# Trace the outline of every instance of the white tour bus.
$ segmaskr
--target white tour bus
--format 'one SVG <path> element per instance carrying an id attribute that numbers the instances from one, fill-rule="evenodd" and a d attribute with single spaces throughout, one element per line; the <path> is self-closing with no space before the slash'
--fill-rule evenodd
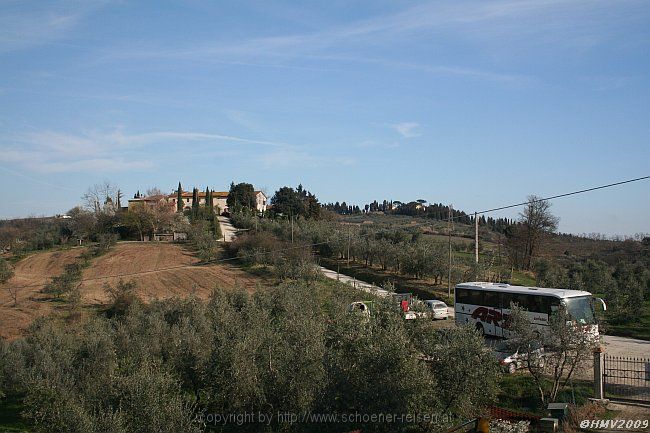
<path id="1" fill-rule="evenodd" d="M 591 292 L 563 289 L 514 286 L 508 284 L 477 282 L 459 283 L 455 288 L 455 320 L 458 325 L 474 324 L 477 330 L 483 334 L 500 337 L 508 337 L 508 331 L 504 328 L 504 324 L 508 317 L 511 303 L 515 303 L 526 310 L 531 324 L 541 331 L 549 326 L 549 316 L 562 304 L 575 323 L 585 327 L 587 332 L 598 338 L 598 328 L 594 312 L 594 300 L 600 301 L 604 310 L 605 305 L 601 298 L 593 298 Z"/>

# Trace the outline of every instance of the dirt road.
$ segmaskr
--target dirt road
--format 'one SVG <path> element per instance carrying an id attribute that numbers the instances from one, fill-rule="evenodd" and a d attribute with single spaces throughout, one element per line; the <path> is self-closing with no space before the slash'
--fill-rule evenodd
<path id="1" fill-rule="evenodd" d="M 604 349 L 606 354 L 614 356 L 621 356 L 641 358 L 650 358 L 650 341 L 639 340 L 635 339 L 608 335 L 603 336 Z"/>
<path id="2" fill-rule="evenodd" d="M 226 242 L 230 242 L 234 240 L 237 234 L 237 229 L 233 226 L 228 218 L 224 216 L 218 216 L 218 218 L 223 236 L 221 240 Z"/>

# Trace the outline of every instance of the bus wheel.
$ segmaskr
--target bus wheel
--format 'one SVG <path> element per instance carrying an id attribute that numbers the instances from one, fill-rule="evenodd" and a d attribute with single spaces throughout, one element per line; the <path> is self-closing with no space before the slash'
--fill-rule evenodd
<path id="1" fill-rule="evenodd" d="M 509 364 L 507 369 L 509 374 L 513 374 L 515 373 L 517 368 L 515 363 L 513 362 Z"/>
<path id="2" fill-rule="evenodd" d="M 485 331 L 483 325 L 479 323 L 476 324 L 476 329 L 479 333 L 481 336 L 485 336 Z"/>

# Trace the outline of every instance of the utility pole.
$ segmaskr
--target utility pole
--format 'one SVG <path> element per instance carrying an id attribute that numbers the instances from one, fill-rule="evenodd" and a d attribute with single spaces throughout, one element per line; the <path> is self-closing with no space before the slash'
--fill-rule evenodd
<path id="1" fill-rule="evenodd" d="M 351 233 L 350 228 L 348 228 L 348 236 L 347 255 L 347 264 L 349 268 L 350 258 L 350 251 Z"/>
<path id="2" fill-rule="evenodd" d="M 475 262 L 478 263 L 479 261 L 479 248 L 478 241 L 479 243 L 478 216 L 476 211 L 474 215 L 475 223 Z"/>
<path id="3" fill-rule="evenodd" d="M 449 258 L 448 267 L 448 298 L 451 298 L 451 280 L 452 258 L 451 239 L 451 235 L 452 229 L 451 231 L 452 211 L 452 206 L 451 203 L 448 207 L 448 260 Z"/>

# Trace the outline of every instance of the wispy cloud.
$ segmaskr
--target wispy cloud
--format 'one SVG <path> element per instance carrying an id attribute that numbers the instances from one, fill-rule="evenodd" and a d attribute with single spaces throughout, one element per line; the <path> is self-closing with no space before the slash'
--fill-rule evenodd
<path id="1" fill-rule="evenodd" d="M 403 122 L 391 125 L 393 129 L 395 129 L 402 137 L 407 138 L 411 138 L 421 136 L 421 134 L 415 130 L 421 125 L 415 122 Z"/>
<path id="2" fill-rule="evenodd" d="M 158 131 L 136 134 L 127 134 L 120 130 L 105 132 L 91 132 L 80 134 L 73 134 L 50 131 L 25 133 L 4 138 L 0 144 L 0 161 L 24 168 L 34 172 L 45 173 L 68 172 L 116 172 L 137 169 L 150 169 L 156 166 L 157 156 L 162 151 L 161 146 L 173 146 L 163 153 L 172 154 L 186 144 L 199 142 L 211 145 L 244 145 L 259 146 L 277 149 L 290 149 L 290 145 L 275 141 L 255 139 L 221 134 L 186 131 Z"/>
<path id="3" fill-rule="evenodd" d="M 62 0 L 45 2 L 37 1 L 27 1 L 23 2 L 9 1 L 0 4 L 0 52 L 12 51 L 52 43 L 60 43 L 78 24 L 83 17 L 104 3 L 103 1 L 86 1 Z"/>
<path id="4" fill-rule="evenodd" d="M 0 171 L 3 171 L 13 176 L 16 176 L 21 178 L 26 179 L 34 183 L 67 191 L 78 191 L 72 188 L 50 182 L 27 175 L 23 173 L 12 170 L 2 166 L 0 166 Z M 24 203 L 30 204 L 34 202 L 30 200 Z"/>
<path id="5" fill-rule="evenodd" d="M 607 0 L 501 0 L 488 2 L 471 0 L 450 0 L 420 3 L 403 10 L 324 28 L 318 31 L 304 33 L 272 35 L 240 40 L 220 40 L 173 46 L 160 46 L 122 47 L 109 53 L 106 58 L 163 58 L 269 67 L 311 68 L 314 60 L 334 62 L 370 62 L 398 68 L 420 69 L 426 72 L 507 83 L 517 83 L 530 78 L 516 73 L 505 73 L 467 65 L 431 64 L 405 61 L 392 55 L 380 55 L 376 58 L 355 55 L 370 48 L 378 52 L 387 44 L 407 44 L 436 35 L 451 35 L 466 42 L 470 40 L 486 49 L 491 46 L 500 47 L 505 38 L 510 44 L 540 44 L 562 41 L 563 46 L 594 45 L 607 36 L 606 27 L 611 25 L 611 16 L 620 16 L 618 4 Z M 643 0 L 623 0 L 630 9 L 645 7 Z M 627 13 L 619 21 L 632 19 Z"/>

